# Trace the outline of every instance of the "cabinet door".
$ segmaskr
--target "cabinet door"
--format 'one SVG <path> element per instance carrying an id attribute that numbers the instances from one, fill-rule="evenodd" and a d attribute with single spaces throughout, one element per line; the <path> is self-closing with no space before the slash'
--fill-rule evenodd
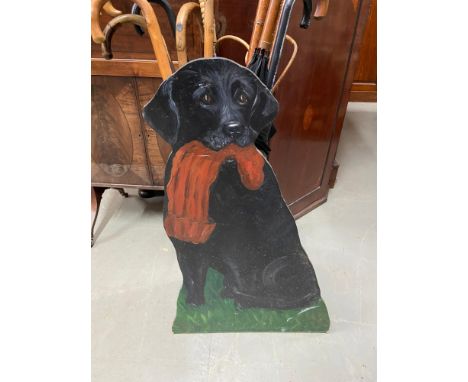
<path id="1" fill-rule="evenodd" d="M 141 121 L 140 106 L 136 96 L 134 79 L 130 77 L 118 77 L 92 76 L 92 151 L 92 183 L 96 185 L 117 186 L 124 185 L 149 186 L 153 184 L 148 167 Z"/>

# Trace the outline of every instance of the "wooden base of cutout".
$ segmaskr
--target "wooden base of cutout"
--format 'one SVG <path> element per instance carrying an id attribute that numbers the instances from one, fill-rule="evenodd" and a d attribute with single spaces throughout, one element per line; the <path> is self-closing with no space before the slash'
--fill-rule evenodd
<path id="1" fill-rule="evenodd" d="M 245 332 L 327 332 L 330 326 L 330 321 L 325 302 L 321 299 L 313 306 L 300 309 L 278 310 L 257 308 L 237 309 L 233 300 L 220 298 L 220 293 L 223 287 L 223 275 L 210 268 L 208 272 L 205 287 L 205 304 L 196 308 L 185 303 L 186 293 L 184 286 L 180 291 L 177 303 L 177 313 L 172 329 L 174 334 L 187 333 Z"/>

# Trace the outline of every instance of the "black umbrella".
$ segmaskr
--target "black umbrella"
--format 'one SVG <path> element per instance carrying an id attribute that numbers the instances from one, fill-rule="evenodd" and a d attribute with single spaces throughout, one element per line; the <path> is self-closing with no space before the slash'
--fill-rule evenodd
<path id="1" fill-rule="evenodd" d="M 167 0 L 147 0 L 151 3 L 153 3 L 157 4 L 163 8 L 167 16 L 174 36 L 175 36 L 176 28 L 176 16 L 172 8 L 168 2 Z M 136 15 L 140 15 L 141 11 L 140 7 L 136 4 L 135 3 L 132 7 L 131 13 Z M 135 24 L 135 29 L 139 35 L 143 35 L 144 31 L 140 26 L 136 25 Z"/>

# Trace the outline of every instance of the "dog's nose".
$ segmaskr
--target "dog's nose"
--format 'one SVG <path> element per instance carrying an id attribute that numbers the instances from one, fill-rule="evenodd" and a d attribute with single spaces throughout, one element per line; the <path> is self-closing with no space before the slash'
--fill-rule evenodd
<path id="1" fill-rule="evenodd" d="M 231 121 L 229 122 L 228 122 L 223 125 L 223 129 L 225 133 L 232 137 L 236 137 L 241 135 L 243 132 L 243 125 L 236 121 Z"/>

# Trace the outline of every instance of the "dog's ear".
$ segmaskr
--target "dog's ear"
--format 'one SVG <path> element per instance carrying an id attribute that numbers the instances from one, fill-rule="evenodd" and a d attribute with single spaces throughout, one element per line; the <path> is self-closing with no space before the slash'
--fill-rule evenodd
<path id="1" fill-rule="evenodd" d="M 177 107 L 173 99 L 172 94 L 173 77 L 171 76 L 161 84 L 153 99 L 143 108 L 143 117 L 150 126 L 153 129 L 167 142 L 172 146 L 173 146 L 177 139 L 178 127 L 178 114 Z"/>
<path id="2" fill-rule="evenodd" d="M 266 126 L 272 124 L 273 121 L 278 111 L 279 106 L 277 101 L 270 91 L 260 82 L 257 87 L 258 89 L 252 113 L 251 120 L 252 125 L 259 130 L 263 129 Z"/>

